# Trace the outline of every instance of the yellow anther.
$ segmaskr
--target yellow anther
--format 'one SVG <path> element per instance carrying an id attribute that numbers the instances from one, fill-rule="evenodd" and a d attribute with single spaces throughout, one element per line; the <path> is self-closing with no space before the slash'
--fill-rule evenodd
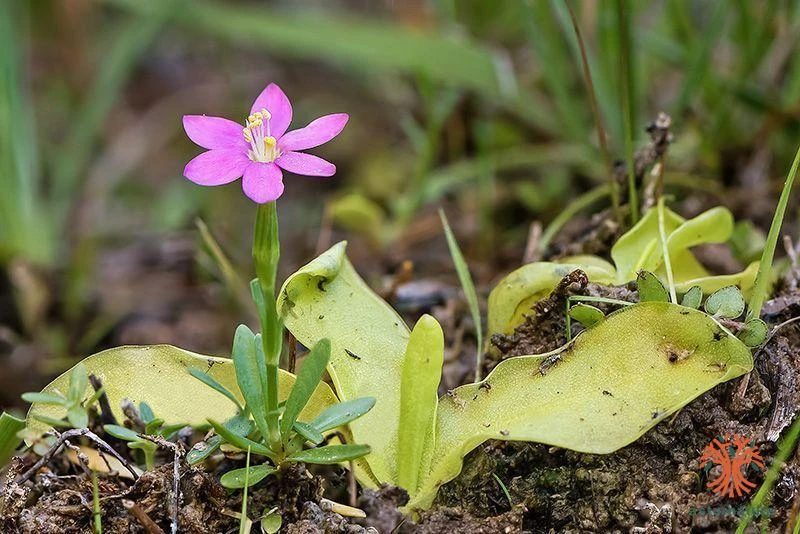
<path id="1" fill-rule="evenodd" d="M 276 145 L 276 138 L 272 136 L 264 137 L 264 141 L 265 147 L 270 148 L 274 148 Z"/>
<path id="2" fill-rule="evenodd" d="M 262 108 L 261 112 L 263 119 L 268 120 L 272 119 L 271 118 L 271 115 L 267 109 L 266 108 Z"/>

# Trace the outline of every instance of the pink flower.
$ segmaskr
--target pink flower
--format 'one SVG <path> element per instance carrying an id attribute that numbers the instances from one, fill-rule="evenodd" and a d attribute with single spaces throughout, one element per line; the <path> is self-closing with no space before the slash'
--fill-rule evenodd
<path id="1" fill-rule="evenodd" d="M 272 82 L 262 92 L 255 101 L 244 126 L 228 119 L 201 115 L 187 115 L 183 117 L 184 129 L 191 140 L 207 150 L 189 161 L 184 170 L 184 176 L 196 184 L 207 186 L 215 186 L 229 183 L 243 176 L 242 188 L 245 194 L 256 203 L 264 203 L 273 201 L 280 197 L 284 190 L 282 170 L 302 175 L 328 177 L 335 174 L 335 165 L 321 158 L 300 151 L 318 146 L 331 140 L 341 132 L 349 119 L 349 115 L 342 113 L 327 115 L 316 119 L 305 127 L 286 133 L 292 118 L 292 107 L 284 92 Z"/>

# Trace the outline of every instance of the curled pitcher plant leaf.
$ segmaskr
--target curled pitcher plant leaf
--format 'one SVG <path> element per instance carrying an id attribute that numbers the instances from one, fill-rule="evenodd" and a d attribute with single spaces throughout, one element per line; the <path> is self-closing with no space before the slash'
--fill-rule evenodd
<path id="1" fill-rule="evenodd" d="M 624 284 L 636 279 L 640 271 L 650 271 L 663 280 L 666 276 L 659 231 L 657 209 L 650 209 L 631 230 L 620 237 L 611 250 L 613 265 L 598 257 L 585 255 L 562 258 L 558 263 L 536 262 L 522 266 L 501 280 L 491 293 L 488 300 L 488 319 L 489 333 L 509 333 L 524 320 L 524 315 L 533 303 L 547 296 L 566 273 L 575 269 L 583 269 L 591 282 L 602 284 Z M 746 297 L 753 286 L 758 269 L 758 263 L 754 262 L 738 273 L 723 275 L 712 275 L 695 257 L 690 248 L 703 244 L 723 243 L 729 240 L 734 230 L 733 217 L 728 209 L 717 206 L 689 220 L 664 207 L 664 224 L 675 287 L 677 291 L 682 293 L 697 285 L 706 295 L 727 286 L 737 285 Z"/>

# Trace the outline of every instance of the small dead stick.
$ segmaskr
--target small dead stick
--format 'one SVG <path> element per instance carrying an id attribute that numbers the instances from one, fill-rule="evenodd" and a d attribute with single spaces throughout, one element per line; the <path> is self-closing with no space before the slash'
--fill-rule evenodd
<path id="1" fill-rule="evenodd" d="M 136 481 L 138 475 L 128 461 L 126 460 L 115 450 L 107 443 L 87 428 L 81 429 L 72 429 L 60 434 L 54 431 L 58 438 L 55 444 L 30 468 L 13 482 L 16 484 L 22 484 L 34 476 L 36 472 L 52 459 L 65 444 L 70 439 L 83 436 L 91 440 L 102 450 L 110 454 L 123 464 Z"/>
<path id="2" fill-rule="evenodd" d="M 122 502 L 124 508 L 138 521 L 148 534 L 165 534 L 163 530 L 154 522 L 140 506 L 133 501 L 125 499 L 123 499 Z"/>
<path id="3" fill-rule="evenodd" d="M 181 496 L 180 489 L 180 460 L 183 456 L 183 447 L 178 443 L 173 443 L 160 436 L 152 436 L 144 434 L 139 434 L 140 437 L 156 444 L 161 447 L 172 450 L 174 454 L 173 467 L 173 498 L 171 514 L 171 530 L 172 534 L 178 534 L 179 519 L 180 501 Z"/>
<path id="4" fill-rule="evenodd" d="M 105 392 L 102 392 L 98 399 L 98 403 L 100 407 L 100 416 L 103 424 L 112 424 L 117 425 L 118 423 L 113 413 L 107 396 Z M 102 381 L 94 374 L 89 374 L 89 380 L 95 392 L 100 391 L 103 386 Z"/>
<path id="5" fill-rule="evenodd" d="M 288 371 L 291 373 L 295 373 L 297 353 L 297 339 L 293 334 L 289 333 L 288 364 Z"/>

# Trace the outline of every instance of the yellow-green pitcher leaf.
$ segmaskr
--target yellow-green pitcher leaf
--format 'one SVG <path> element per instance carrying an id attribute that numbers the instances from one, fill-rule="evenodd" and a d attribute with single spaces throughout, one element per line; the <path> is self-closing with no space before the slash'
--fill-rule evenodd
<path id="1" fill-rule="evenodd" d="M 460 473 L 464 455 L 487 439 L 534 441 L 589 453 L 610 453 L 633 442 L 653 426 L 715 385 L 741 375 L 752 369 L 753 362 L 750 350 L 740 341 L 721 328 L 712 318 L 697 310 L 665 302 L 647 302 L 628 307 L 612 314 L 556 353 L 512 358 L 502 361 L 482 383 L 461 386 L 441 398 L 437 414 L 436 443 L 425 462 L 418 491 L 412 496 L 409 508 L 424 508 L 430 505 L 439 487 Z"/>
<path id="2" fill-rule="evenodd" d="M 361 397 L 375 397 L 376 405 L 369 413 L 349 423 L 356 443 L 369 445 L 372 452 L 367 458 L 373 473 L 381 481 L 395 480 L 397 475 L 396 457 L 400 406 L 400 378 L 402 371 L 402 363 L 409 337 L 409 330 L 400 316 L 368 287 L 355 271 L 345 255 L 346 242 L 340 242 L 299 270 L 287 279 L 278 297 L 278 310 L 285 322 L 286 327 L 306 346 L 314 346 L 322 337 L 331 339 L 331 353 L 328 370 L 340 399 L 346 401 Z"/>

